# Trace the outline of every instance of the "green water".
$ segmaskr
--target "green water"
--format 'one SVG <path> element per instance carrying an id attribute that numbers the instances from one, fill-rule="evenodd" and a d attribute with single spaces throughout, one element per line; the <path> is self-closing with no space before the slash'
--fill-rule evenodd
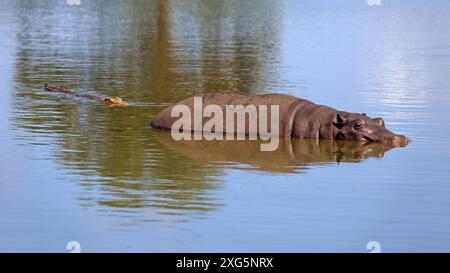
<path id="1" fill-rule="evenodd" d="M 0 1 L 0 180 L 0 251 L 42 251 L 65 252 L 68 241 L 79 241 L 83 252 L 110 251 L 141 251 L 162 252 L 185 251 L 252 251 L 296 252 L 311 251 L 367 252 L 368 241 L 379 241 L 383 251 L 450 251 L 450 137 L 450 85 L 448 80 L 450 73 L 450 5 L 445 1 L 382 1 L 382 6 L 371 6 L 362 0 L 332 2 L 304 1 L 81 1 L 81 6 L 70 6 L 64 1 Z M 153 117 L 166 106 L 190 96 L 211 92 L 227 92 L 244 94 L 285 93 L 344 110 L 383 117 L 389 129 L 413 139 L 408 147 L 392 149 L 377 145 L 363 146 L 357 143 L 317 141 L 283 141 L 276 152 L 260 152 L 257 141 L 175 143 L 168 133 L 153 131 L 148 126 Z M 121 96 L 131 104 L 127 107 L 106 107 L 98 102 L 45 92 L 42 87 L 47 82 L 67 86 L 81 93 L 103 96 Z"/>

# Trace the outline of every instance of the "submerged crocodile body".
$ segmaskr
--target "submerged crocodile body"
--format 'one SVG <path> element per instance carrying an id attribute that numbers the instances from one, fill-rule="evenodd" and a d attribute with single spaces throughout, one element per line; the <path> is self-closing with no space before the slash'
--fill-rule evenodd
<path id="1" fill-rule="evenodd" d="M 128 106 L 128 103 L 124 102 L 120 97 L 111 98 L 107 97 L 103 97 L 87 94 L 80 94 L 70 89 L 58 86 L 53 85 L 45 84 L 44 88 L 46 91 L 53 92 L 64 93 L 69 94 L 74 96 L 96 101 L 101 102 L 109 106 Z"/>

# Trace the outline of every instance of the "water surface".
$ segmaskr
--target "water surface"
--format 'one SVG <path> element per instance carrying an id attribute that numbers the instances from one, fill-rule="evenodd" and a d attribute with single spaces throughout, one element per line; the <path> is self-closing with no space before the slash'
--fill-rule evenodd
<path id="1" fill-rule="evenodd" d="M 312 251 L 367 252 L 366 245 L 369 241 L 379 241 L 383 251 L 450 251 L 450 122 L 450 85 L 448 79 L 450 72 L 450 4 L 446 1 L 382 1 L 382 6 L 370 6 L 362 0 L 332 2 L 300 1 L 82 1 L 80 6 L 71 6 L 62 1 L 0 1 L 0 90 L 3 94 L 0 105 L 0 251 L 43 251 L 66 252 L 67 241 L 79 241 L 83 251 L 147 251 L 162 252 L 185 251 L 252 251 L 295 252 Z M 228 92 L 244 94 L 286 93 L 344 110 L 383 117 L 389 129 L 413 139 L 408 147 L 391 149 L 377 145 L 319 141 L 283 141 L 276 153 L 259 152 L 257 142 L 216 142 L 180 143 L 172 141 L 168 133 L 152 131 L 147 124 L 165 106 L 190 96 L 209 92 Z M 96 102 L 45 92 L 41 87 L 48 82 L 63 85 L 84 93 L 102 96 L 121 96 L 131 103 L 129 107 L 106 107 Z"/>

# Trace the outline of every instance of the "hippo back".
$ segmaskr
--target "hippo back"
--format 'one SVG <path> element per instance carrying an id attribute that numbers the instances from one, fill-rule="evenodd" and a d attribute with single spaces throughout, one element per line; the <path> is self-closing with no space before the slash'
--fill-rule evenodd
<path id="1" fill-rule="evenodd" d="M 312 102 L 288 95 L 275 93 L 271 94 L 248 96 L 236 94 L 212 93 L 202 96 L 203 109 L 208 105 L 214 104 L 219 106 L 223 110 L 224 124 L 223 128 L 225 132 L 225 119 L 226 115 L 225 110 L 227 105 L 240 105 L 244 106 L 253 105 L 257 107 L 264 105 L 268 107 L 269 116 L 266 120 L 270 121 L 270 105 L 279 105 L 279 130 L 278 135 L 282 137 L 290 137 L 292 132 L 293 120 L 296 112 L 302 107 Z M 191 121 L 194 117 L 194 97 L 189 97 L 162 110 L 154 119 L 151 125 L 152 127 L 162 129 L 171 129 L 172 126 L 180 117 L 171 117 L 171 113 L 173 108 L 178 105 L 187 105 L 191 111 Z M 203 117 L 203 125 L 211 118 L 208 117 Z M 248 122 L 246 122 L 246 133 L 250 133 L 248 131 Z M 193 131 L 193 122 L 191 122 L 191 131 Z M 271 130 L 270 123 L 268 125 L 269 130 Z"/>

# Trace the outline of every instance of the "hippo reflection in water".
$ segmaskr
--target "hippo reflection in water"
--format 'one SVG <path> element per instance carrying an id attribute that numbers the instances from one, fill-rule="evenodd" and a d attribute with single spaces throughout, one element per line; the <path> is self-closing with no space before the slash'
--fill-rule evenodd
<path id="1" fill-rule="evenodd" d="M 244 168 L 248 168 L 253 170 L 286 173 L 297 172 L 301 172 L 308 169 L 308 166 L 344 162 L 361 162 L 371 157 L 376 158 L 382 158 L 387 151 L 391 150 L 394 146 L 373 142 L 341 141 L 332 140 L 290 139 L 282 140 L 277 150 L 269 153 L 260 151 L 260 141 L 252 141 L 250 140 L 238 141 L 216 140 L 212 141 L 203 140 L 199 141 L 191 140 L 185 140 L 177 141 L 173 140 L 169 132 L 159 131 L 154 131 L 155 138 L 165 146 L 179 154 L 195 161 L 199 161 L 219 167 Z M 177 165 L 172 167 L 176 169 Z"/>
<path id="2" fill-rule="evenodd" d="M 271 94 L 251 96 L 247 96 L 236 94 L 207 94 L 201 97 L 203 106 L 212 105 L 218 105 L 224 113 L 227 105 L 241 105 L 245 106 L 249 105 L 260 106 L 264 105 L 268 107 L 274 105 L 279 105 L 279 128 L 276 134 L 283 138 L 317 139 L 340 140 L 349 140 L 365 142 L 380 142 L 398 146 L 403 146 L 407 144 L 408 140 L 406 136 L 394 134 L 386 128 L 382 118 L 371 118 L 364 114 L 353 113 L 337 110 L 327 106 L 315 104 L 310 101 L 292 96 L 281 94 Z M 172 108 L 178 105 L 187 105 L 193 114 L 194 110 L 194 97 L 190 97 L 180 102 L 166 108 L 155 117 L 151 124 L 152 128 L 165 129 L 171 129 L 173 124 L 179 119 L 176 117 L 171 117 Z M 244 132 L 240 133 L 250 134 L 253 129 L 246 122 Z M 203 117 L 203 125 L 211 118 Z M 193 131 L 194 125 L 192 124 L 188 130 Z M 223 118 L 224 128 L 225 128 L 226 118 Z M 225 134 L 226 129 L 222 129 Z M 222 116 L 226 117 L 225 112 Z M 268 125 L 270 131 L 270 122 Z"/>

